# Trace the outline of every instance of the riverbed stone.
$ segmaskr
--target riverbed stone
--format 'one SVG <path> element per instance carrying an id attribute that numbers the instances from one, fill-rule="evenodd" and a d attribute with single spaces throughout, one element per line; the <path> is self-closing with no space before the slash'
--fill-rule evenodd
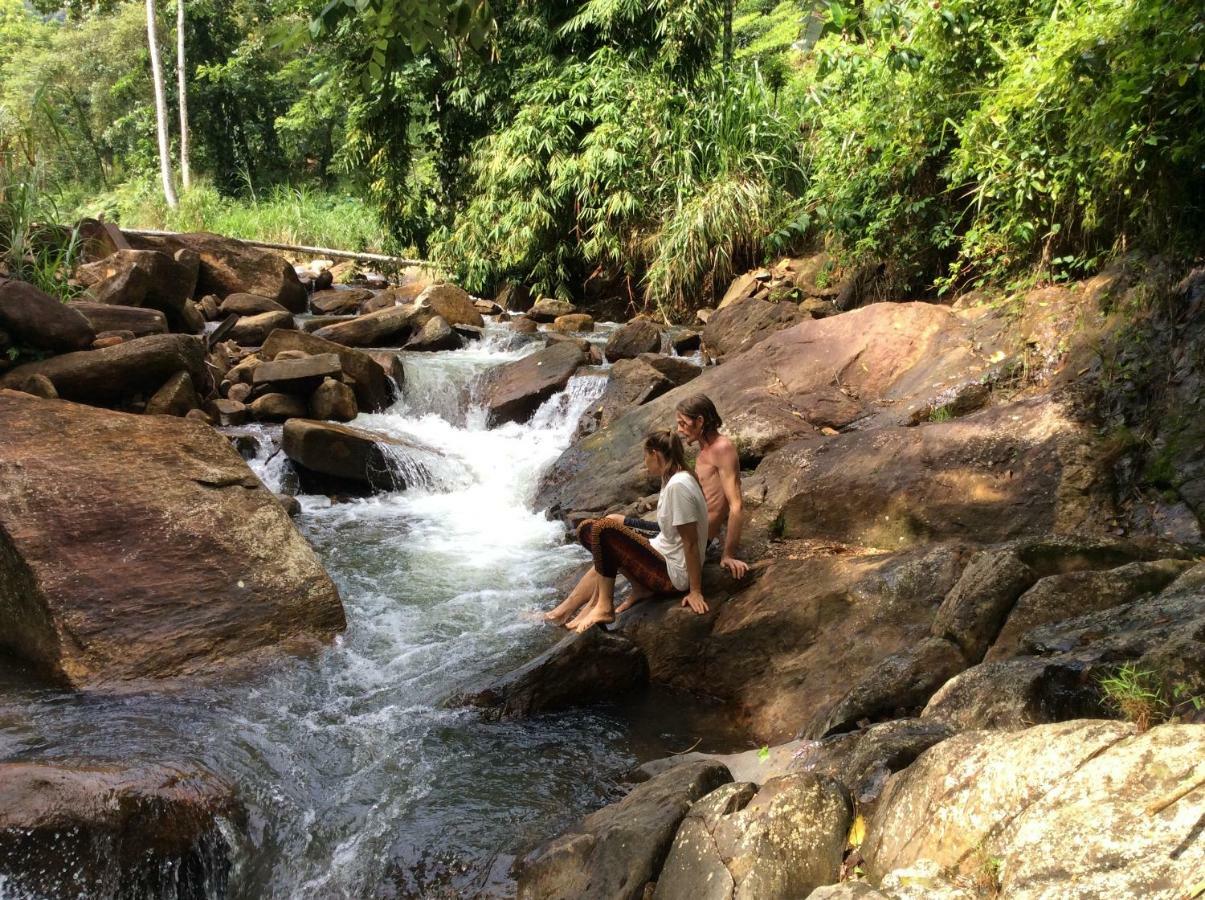
<path id="1" fill-rule="evenodd" d="M 540 298 L 527 310 L 526 315 L 537 322 L 542 323 L 550 323 L 560 316 L 570 315 L 578 312 L 578 308 L 568 301 L 551 298 Z"/>
<path id="2" fill-rule="evenodd" d="M 404 349 L 412 351 L 433 352 L 460 349 L 464 344 L 464 340 L 440 315 L 434 315 L 415 333 L 407 340 Z"/>
<path id="3" fill-rule="evenodd" d="M 0 279 L 0 328 L 6 332 L 14 343 L 30 349 L 54 352 L 68 352 L 88 348 L 97 335 L 91 323 L 77 310 L 24 281 Z"/>
<path id="4" fill-rule="evenodd" d="M 719 309 L 708 321 L 703 332 L 703 346 L 712 357 L 721 358 L 744 351 L 778 331 L 791 327 L 807 318 L 796 304 L 788 302 L 775 302 L 754 298 L 748 298 Z"/>
<path id="5" fill-rule="evenodd" d="M 771 778 L 751 795 L 740 785 L 727 785 L 696 802 L 683 821 L 657 882 L 653 900 L 695 900 L 699 898 L 722 900 L 788 900 L 808 896 L 815 888 L 838 881 L 854 808 L 846 790 L 836 781 L 809 772 Z"/>
<path id="6" fill-rule="evenodd" d="M 226 892 L 234 851 L 222 828 L 243 828 L 246 817 L 232 784 L 193 764 L 135 764 L 67 759 L 50 761 L 13 761 L 0 763 L 0 865 L 6 888 L 21 896 L 72 897 L 158 896 L 166 879 L 179 896 L 203 896 L 206 891 Z"/>
<path id="7" fill-rule="evenodd" d="M 332 289 L 315 291 L 310 297 L 310 308 L 316 313 L 325 316 L 355 314 L 359 312 L 362 303 L 372 298 L 374 292 L 364 289 Z"/>
<path id="8" fill-rule="evenodd" d="M 638 359 L 622 359 L 611 367 L 606 387 L 598 401 L 583 417 L 588 417 L 591 430 L 609 425 L 632 408 L 647 402 L 673 389 L 673 382 L 647 363 Z"/>
<path id="9" fill-rule="evenodd" d="M 393 306 L 359 316 L 353 319 L 322 327 L 313 333 L 318 337 L 350 347 L 400 346 L 415 328 L 415 308 L 411 306 Z"/>
<path id="10" fill-rule="evenodd" d="M 58 399 L 58 393 L 53 383 L 44 375 L 35 373 L 12 383 L 11 388 L 33 396 L 45 399 Z"/>
<path id="11" fill-rule="evenodd" d="M 661 343 L 661 330 L 652 322 L 646 319 L 633 319 L 616 330 L 609 336 L 604 349 L 604 355 L 607 361 L 614 363 L 622 359 L 632 359 L 643 353 L 659 351 Z"/>
<path id="12" fill-rule="evenodd" d="M 564 333 L 571 333 L 592 332 L 594 328 L 594 318 L 586 313 L 573 313 L 573 314 L 558 316 L 549 326 L 549 330 Z"/>
<path id="13" fill-rule="evenodd" d="M 153 249 L 129 249 L 118 251 L 98 261 L 77 267 L 76 276 L 83 284 L 96 287 L 91 299 L 100 302 L 109 302 L 135 306 L 140 305 L 160 310 L 166 315 L 170 330 L 198 335 L 203 329 L 204 319 L 189 302 L 196 284 L 196 271 L 185 262 L 176 260 L 171 254 Z M 143 278 L 127 275 L 121 277 L 131 269 L 141 270 Z"/>
<path id="14" fill-rule="evenodd" d="M 642 353 L 636 358 L 655 369 L 672 382 L 674 387 L 678 387 L 692 380 L 702 374 L 702 368 L 682 358 L 656 353 Z"/>
<path id="15" fill-rule="evenodd" d="M 349 386 L 333 378 L 327 377 L 312 393 L 309 400 L 309 411 L 313 418 L 341 422 L 349 422 L 358 415 L 355 393 Z"/>
<path id="16" fill-rule="evenodd" d="M 670 849 L 679 825 L 696 801 L 732 779 L 726 769 L 714 762 L 685 764 L 634 788 L 624 799 L 591 814 L 565 834 L 536 849 L 521 862 L 517 895 L 523 900 L 560 900 L 571 897 L 587 900 L 635 900 L 644 896 L 647 883 L 655 880 Z"/>
<path id="17" fill-rule="evenodd" d="M 147 336 L 99 350 L 74 352 L 19 366 L 0 378 L 0 387 L 10 387 L 33 373 L 45 375 L 54 385 L 60 397 L 84 403 L 101 404 L 115 403 L 136 393 L 151 394 L 176 372 L 187 371 L 194 380 L 194 384 L 206 384 L 208 376 L 205 370 L 203 341 L 192 336 L 171 334 Z"/>
<path id="18" fill-rule="evenodd" d="M 257 421 L 276 422 L 282 422 L 292 418 L 305 418 L 309 411 L 306 400 L 295 395 L 275 392 L 270 392 L 261 395 L 248 404 L 248 410 L 251 417 Z"/>
<path id="19" fill-rule="evenodd" d="M 569 380 L 586 361 L 586 356 L 579 347 L 568 343 L 557 343 L 535 353 L 498 367 L 489 374 L 483 390 L 483 399 L 491 424 L 527 421 L 544 401 L 565 387 Z"/>
<path id="20" fill-rule="evenodd" d="M 268 312 L 240 317 L 228 333 L 228 337 L 243 346 L 261 346 L 271 332 L 278 329 L 294 329 L 293 313 L 286 311 L 276 312 Z"/>
<path id="21" fill-rule="evenodd" d="M 283 451 L 296 467 L 303 482 L 321 488 L 329 486 L 361 492 L 376 490 L 401 490 L 423 475 L 426 465 L 438 452 L 413 442 L 349 426 L 292 417 L 284 424 L 282 445 Z"/>
<path id="22" fill-rule="evenodd" d="M 426 286 L 415 298 L 414 303 L 417 308 L 429 310 L 433 314 L 442 318 L 448 325 L 453 327 L 461 325 L 482 328 L 486 325 L 482 315 L 467 292 L 454 284 L 443 282 Z"/>
<path id="23" fill-rule="evenodd" d="M 260 362 L 251 373 L 251 381 L 255 389 L 307 395 L 329 377 L 339 378 L 343 372 L 340 357 L 335 353 L 325 353 L 297 358 L 281 358 L 279 351 L 274 359 Z"/>
<path id="24" fill-rule="evenodd" d="M 219 305 L 219 312 L 221 316 L 236 314 L 240 316 L 251 316 L 273 312 L 289 312 L 281 304 L 269 298 L 249 293 L 235 293 L 227 296 Z"/>
<path id="25" fill-rule="evenodd" d="M 468 705 L 488 709 L 502 717 L 524 717 L 617 696 L 642 686 L 647 682 L 648 668 L 643 654 L 635 644 L 623 636 L 594 628 L 584 633 L 568 635 L 547 651 L 516 670 L 498 678 L 480 688 L 471 688 L 458 695 L 455 705 Z"/>
<path id="26" fill-rule="evenodd" d="M 183 417 L 191 410 L 199 408 L 201 403 L 188 371 L 181 371 L 170 377 L 158 391 L 147 402 L 146 413 L 153 415 L 169 415 Z"/>
<path id="27" fill-rule="evenodd" d="M 79 687 L 124 680 L 176 676 L 228 667 L 236 660 L 285 646 L 311 646 L 344 629 L 344 616 L 338 593 L 308 544 L 226 439 L 202 423 L 172 417 L 131 415 L 11 393 L 0 395 L 0 549 L 0 644 L 57 681 Z"/>
<path id="28" fill-rule="evenodd" d="M 525 315 L 520 315 L 512 318 L 508 323 L 508 327 L 515 332 L 526 334 L 533 334 L 539 331 L 538 323 L 533 319 Z"/>
<path id="29" fill-rule="evenodd" d="M 404 384 L 404 370 L 395 354 L 390 355 L 395 364 L 385 368 L 373 353 L 346 347 L 320 337 L 293 330 L 278 330 L 269 335 L 261 350 L 266 358 L 274 358 L 281 353 L 292 350 L 311 355 L 334 353 L 338 356 L 343 371 L 354 380 L 353 388 L 359 409 L 369 412 L 382 412 L 394 402 L 394 391 L 390 378 L 399 386 Z"/>
<path id="30" fill-rule="evenodd" d="M 116 331 L 130 331 L 136 337 L 169 332 L 166 316 L 159 310 L 119 305 L 113 305 L 79 300 L 70 302 L 66 305 L 79 312 L 87 319 L 97 333 Z"/>

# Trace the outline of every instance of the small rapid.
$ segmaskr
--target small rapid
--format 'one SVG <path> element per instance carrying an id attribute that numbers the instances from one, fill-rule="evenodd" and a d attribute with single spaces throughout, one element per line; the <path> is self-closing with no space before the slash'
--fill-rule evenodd
<path id="1" fill-rule="evenodd" d="M 341 589 L 349 627 L 333 646 L 312 657 L 284 658 L 245 680 L 114 695 L 52 691 L 0 670 L 0 747 L 6 758 L 72 758 L 194 762 L 235 783 L 249 816 L 247 829 L 227 829 L 237 847 L 228 893 L 239 898 L 511 896 L 513 857 L 612 797 L 619 779 L 635 762 L 692 741 L 674 725 L 673 708 L 651 714 L 640 751 L 629 718 L 606 706 L 520 721 L 489 721 L 473 710 L 446 707 L 456 690 L 520 664 L 559 638 L 538 616 L 556 600 L 553 585 L 587 557 L 566 541 L 563 526 L 530 507 L 540 474 L 571 441 L 576 422 L 605 386 L 605 373 L 586 370 L 543 404 L 529 423 L 488 428 L 475 386 L 489 369 L 533 351 L 508 332 L 491 327 L 483 340 L 459 351 L 404 355 L 405 394 L 386 412 L 358 417 L 352 425 L 413 440 L 437 452 L 398 462 L 422 467 L 422 477 L 412 489 L 337 504 L 323 496 L 301 496 L 298 524 Z M 280 426 L 253 426 L 240 431 L 256 448 L 249 463 L 267 487 L 277 491 L 294 489 L 288 462 L 279 451 Z"/>

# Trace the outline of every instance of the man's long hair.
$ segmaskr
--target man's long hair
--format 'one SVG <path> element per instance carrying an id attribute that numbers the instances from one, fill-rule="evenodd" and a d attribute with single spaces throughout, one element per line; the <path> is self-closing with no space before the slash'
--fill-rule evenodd
<path id="1" fill-rule="evenodd" d="M 703 431 L 705 435 L 714 435 L 722 425 L 722 420 L 712 400 L 704 394 L 695 394 L 681 401 L 676 407 L 676 411 L 691 419 L 703 418 Z"/>

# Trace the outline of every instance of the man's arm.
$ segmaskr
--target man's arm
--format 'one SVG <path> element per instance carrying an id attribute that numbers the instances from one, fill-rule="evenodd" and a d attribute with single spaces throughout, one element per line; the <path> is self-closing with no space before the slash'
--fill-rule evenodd
<path id="1" fill-rule="evenodd" d="M 704 614 L 709 608 L 702 594 L 702 568 L 698 549 L 699 535 L 698 522 L 690 522 L 676 526 L 683 543 L 686 559 L 689 584 L 689 591 L 682 601 L 682 606 L 687 606 L 697 614 Z"/>
<path id="2" fill-rule="evenodd" d="M 743 500 L 740 482 L 739 459 L 735 446 L 729 441 L 718 456 L 717 463 L 718 473 L 728 506 L 727 531 L 721 561 L 721 565 L 737 578 L 742 578 L 748 571 L 747 565 L 736 557 L 743 525 Z"/>

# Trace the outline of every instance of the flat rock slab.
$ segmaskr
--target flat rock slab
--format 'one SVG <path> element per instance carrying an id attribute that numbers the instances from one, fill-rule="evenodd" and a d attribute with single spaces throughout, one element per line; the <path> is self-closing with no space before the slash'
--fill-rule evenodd
<path id="1" fill-rule="evenodd" d="M 83 301 L 69 301 L 68 306 L 80 312 L 89 322 L 97 333 L 112 331 L 129 331 L 138 337 L 154 334 L 163 334 L 169 332 L 167 318 L 163 312 L 154 309 Z"/>
<path id="2" fill-rule="evenodd" d="M 73 352 L 17 367 L 0 379 L 0 387 L 15 386 L 27 376 L 37 374 L 45 375 L 54 385 L 60 397 L 85 403 L 101 404 L 119 401 L 139 393 L 150 396 L 178 371 L 188 372 L 196 385 L 208 384 L 203 341 L 191 335 L 150 335 L 98 350 Z"/>
<path id="3" fill-rule="evenodd" d="M 14 343 L 27 347 L 54 352 L 81 350 L 88 348 L 96 336 L 96 330 L 85 316 L 31 284 L 21 281 L 0 279 L 0 330 L 6 331 Z"/>
<path id="4" fill-rule="evenodd" d="M 272 494 L 263 487 L 228 441 L 207 425 L 184 419 L 115 413 L 61 401 L 0 393 L 0 610 L 0 645 L 61 682 L 80 687 L 133 679 L 166 677 L 228 667 L 247 654 L 326 641 L 346 626 L 338 593 L 316 556 Z"/>
<path id="5" fill-rule="evenodd" d="M 490 373 L 483 393 L 490 423 L 525 422 L 547 398 L 564 388 L 577 369 L 586 363 L 586 354 L 572 343 L 556 343 L 540 351 L 499 367 Z"/>
<path id="6" fill-rule="evenodd" d="M 342 365 L 339 356 L 334 353 L 323 353 L 296 359 L 288 359 L 261 362 L 252 372 L 252 384 L 258 387 L 266 385 L 284 393 L 309 393 L 328 377 L 337 378 L 342 375 Z"/>
<path id="7" fill-rule="evenodd" d="M 732 779 L 726 768 L 712 761 L 682 765 L 634 788 L 625 798 L 590 815 L 569 832 L 535 850 L 522 862 L 518 895 L 521 900 L 562 900 L 569 897 L 585 900 L 636 900 L 644 895 L 646 885 L 658 876 L 681 822 L 696 801 Z"/>
<path id="8" fill-rule="evenodd" d="M 261 355 L 267 360 L 284 351 L 300 351 L 309 355 L 336 354 L 344 372 L 354 379 L 353 387 L 359 409 L 370 412 L 382 412 L 394 401 L 394 391 L 390 381 L 391 376 L 400 386 L 404 380 L 404 370 L 400 364 L 392 365 L 388 371 L 369 353 L 343 346 L 315 335 L 289 329 L 282 329 L 271 332 L 261 348 Z"/>
<path id="9" fill-rule="evenodd" d="M 403 343 L 416 326 L 416 309 L 412 306 L 392 306 L 345 321 L 325 326 L 314 332 L 318 337 L 350 347 L 364 347 L 397 346 Z"/>
<path id="10" fill-rule="evenodd" d="M 19 896 L 74 897 L 160 896 L 165 869 L 178 873 L 179 896 L 206 896 L 206 889 L 224 895 L 234 852 L 219 827 L 219 820 L 240 828 L 245 818 L 232 785 L 194 765 L 123 765 L 119 763 L 59 760 L 52 763 L 0 762 L 0 864 L 5 886 Z"/>
<path id="11" fill-rule="evenodd" d="M 430 474 L 425 462 L 438 455 L 436 450 L 397 438 L 344 425 L 294 417 L 285 423 L 282 444 L 286 456 L 298 467 L 304 481 L 308 473 L 339 480 L 330 484 L 335 488 L 390 491 L 403 489 L 415 483 L 422 483 Z M 321 478 L 311 482 L 322 488 Z"/>

